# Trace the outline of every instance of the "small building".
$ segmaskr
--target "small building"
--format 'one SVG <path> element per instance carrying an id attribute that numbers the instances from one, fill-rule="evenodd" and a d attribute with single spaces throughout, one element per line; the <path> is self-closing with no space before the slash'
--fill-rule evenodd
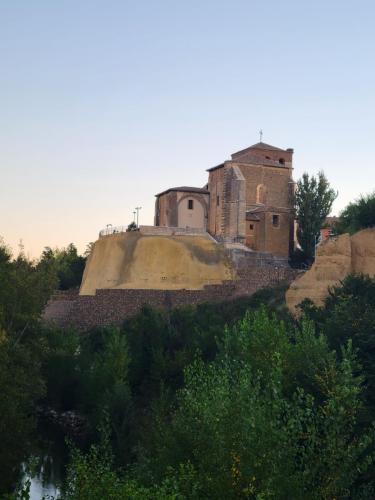
<path id="1" fill-rule="evenodd" d="M 295 186 L 292 176 L 293 149 L 283 149 L 261 142 L 232 154 L 230 160 L 208 169 L 208 184 L 203 188 L 184 187 L 172 188 L 156 195 L 155 226 L 185 227 L 205 229 L 219 241 L 230 243 L 241 243 L 256 251 L 267 252 L 283 257 L 288 257 L 294 247 L 294 192 Z"/>
<path id="2" fill-rule="evenodd" d="M 181 187 L 170 188 L 156 195 L 155 212 L 155 226 L 207 229 L 207 225 L 209 205 L 209 192 L 206 187 L 202 188 L 188 187 L 185 186 Z"/>

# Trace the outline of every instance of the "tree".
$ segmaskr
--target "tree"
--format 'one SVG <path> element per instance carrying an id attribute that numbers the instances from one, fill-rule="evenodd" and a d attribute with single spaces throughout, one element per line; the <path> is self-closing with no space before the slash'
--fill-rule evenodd
<path id="1" fill-rule="evenodd" d="M 86 259 L 90 256 L 93 250 L 95 243 L 96 242 L 89 242 L 86 246 L 86 248 L 83 255 Z"/>
<path id="2" fill-rule="evenodd" d="M 40 372 L 40 364 L 37 356 L 33 353 L 31 348 L 13 340 L 11 336 L 0 328 L 0 439 L 1 443 L 0 450 L 0 498 L 2 493 L 9 491 L 14 487 L 18 478 L 21 462 L 27 458 L 31 450 L 32 437 L 36 426 L 36 404 L 44 392 L 44 384 Z"/>
<path id="3" fill-rule="evenodd" d="M 307 260 L 313 261 L 316 242 L 320 234 L 320 230 L 326 218 L 329 214 L 333 203 L 337 196 L 337 192 L 333 190 L 323 172 L 319 172 L 317 176 L 310 176 L 305 172 L 302 177 L 297 183 L 297 187 L 295 197 L 295 206 L 298 225 L 297 234 L 298 240 Z"/>
<path id="4" fill-rule="evenodd" d="M 96 332 L 81 342 L 79 359 L 80 383 L 80 409 L 86 414 L 93 429 L 97 427 L 100 422 L 104 407 L 109 413 L 114 446 L 118 456 L 122 456 L 123 462 L 127 462 L 130 451 L 128 444 L 130 431 L 129 426 L 131 418 L 131 394 L 128 381 L 129 354 L 126 336 L 122 334 L 117 328 L 107 327 Z"/>
<path id="5" fill-rule="evenodd" d="M 44 306 L 56 286 L 57 282 L 56 274 L 49 268 L 36 266 L 34 262 L 27 259 L 22 253 L 14 260 L 9 250 L 0 239 L 0 328 L 2 327 L 6 330 L 8 334 L 19 334 L 31 324 L 37 321 Z"/>
<path id="6" fill-rule="evenodd" d="M 354 202 L 348 204 L 346 208 L 340 213 L 340 218 L 339 223 L 335 224 L 334 231 L 339 234 L 348 233 L 352 234 L 362 229 L 375 226 L 375 192 L 362 196 Z"/>
<path id="7" fill-rule="evenodd" d="M 350 340 L 357 351 L 357 355 L 362 367 L 362 372 L 364 376 L 364 394 L 368 409 L 373 415 L 375 411 L 375 279 L 367 276 L 355 275 L 348 275 L 340 285 L 332 288 L 322 308 L 307 302 L 301 306 L 305 314 L 314 321 L 320 331 L 324 333 L 331 347 L 339 352 L 341 346 Z"/>
<path id="8" fill-rule="evenodd" d="M 82 277 L 84 270 L 87 257 L 78 255 L 77 248 L 71 243 L 66 248 L 58 249 L 51 249 L 50 247 L 46 247 L 43 252 L 40 260 L 38 264 L 38 268 L 47 269 L 55 273 L 58 279 L 58 285 L 59 289 L 64 290 L 77 287 L 81 284 Z"/>
<path id="9" fill-rule="evenodd" d="M 128 226 L 126 231 L 129 232 L 133 231 L 137 231 L 138 229 L 136 224 L 133 220 L 133 222 L 131 222 Z"/>
<path id="10" fill-rule="evenodd" d="M 179 393 L 177 406 L 169 419 L 161 419 L 155 430 L 155 444 L 145 462 L 149 470 L 151 485 L 156 477 L 160 483 L 170 468 L 191 467 L 202 498 L 292 498 L 296 499 L 355 498 L 358 481 L 371 463 L 374 434 L 372 429 L 358 429 L 358 416 L 361 411 L 361 390 L 362 378 L 357 375 L 358 366 L 349 343 L 343 350 L 340 361 L 330 350 L 324 337 L 315 333 L 312 323 L 304 322 L 300 329 L 288 332 L 282 322 L 268 316 L 262 309 L 254 314 L 249 314 L 233 328 L 228 329 L 216 359 L 210 363 L 197 360 L 185 370 L 185 386 Z"/>

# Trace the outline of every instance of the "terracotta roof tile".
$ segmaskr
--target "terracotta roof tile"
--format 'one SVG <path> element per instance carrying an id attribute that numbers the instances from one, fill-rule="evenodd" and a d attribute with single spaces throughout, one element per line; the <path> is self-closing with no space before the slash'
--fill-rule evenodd
<path id="1" fill-rule="evenodd" d="M 210 194 L 208 190 L 204 188 L 182 186 L 180 187 L 176 187 L 170 188 L 166 190 L 155 195 L 157 197 L 172 191 L 177 191 L 181 192 L 206 194 Z"/>

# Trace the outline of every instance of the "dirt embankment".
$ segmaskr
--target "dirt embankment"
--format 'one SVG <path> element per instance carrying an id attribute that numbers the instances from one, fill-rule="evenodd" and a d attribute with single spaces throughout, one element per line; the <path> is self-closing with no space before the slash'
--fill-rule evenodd
<path id="1" fill-rule="evenodd" d="M 352 236 L 345 234 L 327 241 L 318 247 L 316 259 L 311 269 L 293 282 L 290 286 L 286 293 L 286 302 L 289 309 L 293 314 L 298 312 L 296 307 L 306 298 L 310 299 L 317 305 L 322 305 L 328 294 L 329 287 L 336 285 L 350 273 L 361 273 L 375 276 L 375 229 L 371 228 L 360 231 Z"/>
<path id="2" fill-rule="evenodd" d="M 129 232 L 102 237 L 95 244 L 86 266 L 79 295 L 94 295 L 97 289 L 179 289 L 200 289 L 209 284 L 218 284 L 235 277 L 235 272 L 226 255 L 223 248 L 207 236 L 167 236 L 145 235 L 139 232 Z"/>

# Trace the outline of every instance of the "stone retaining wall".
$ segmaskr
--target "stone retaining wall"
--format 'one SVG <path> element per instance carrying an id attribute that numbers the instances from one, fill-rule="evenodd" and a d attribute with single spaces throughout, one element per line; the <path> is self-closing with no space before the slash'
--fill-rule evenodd
<path id="1" fill-rule="evenodd" d="M 275 285 L 283 281 L 291 281 L 296 273 L 288 267 L 257 266 L 239 270 L 239 280 L 229 280 L 217 285 L 207 285 L 201 290 L 189 290 L 185 289 L 177 290 L 125 289 L 103 289 L 97 290 L 96 295 L 88 296 L 78 295 L 69 291 L 65 294 L 61 293 L 50 300 L 44 312 L 44 319 L 53 322 L 62 327 L 72 326 L 83 331 L 97 326 L 114 325 L 120 325 L 124 319 L 137 313 L 145 305 L 155 308 L 164 308 L 168 309 L 207 302 L 214 303 L 229 301 L 239 297 L 248 296 L 262 288 Z"/>

